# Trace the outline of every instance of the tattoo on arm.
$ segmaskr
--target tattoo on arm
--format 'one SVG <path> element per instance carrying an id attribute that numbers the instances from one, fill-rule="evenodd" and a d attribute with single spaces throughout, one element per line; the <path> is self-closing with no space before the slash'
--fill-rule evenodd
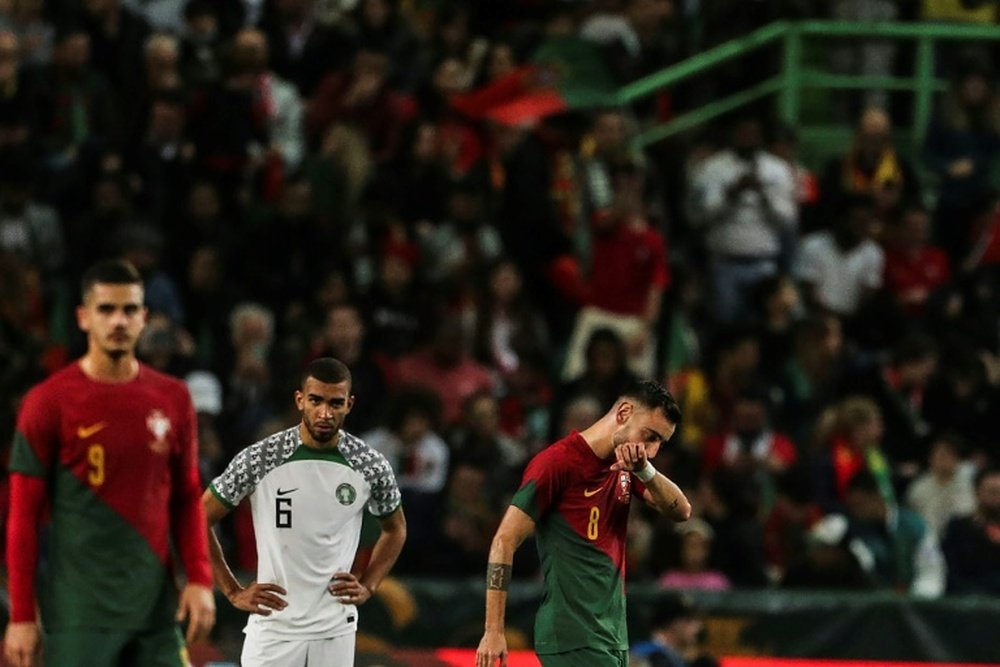
<path id="1" fill-rule="evenodd" d="M 511 564 L 496 563 L 490 562 L 487 567 L 487 590 L 493 590 L 506 591 L 511 578 L 512 566 Z"/>

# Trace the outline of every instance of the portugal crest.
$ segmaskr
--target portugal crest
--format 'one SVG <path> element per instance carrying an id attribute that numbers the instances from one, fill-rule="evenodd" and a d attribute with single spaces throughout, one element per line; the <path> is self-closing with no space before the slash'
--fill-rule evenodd
<path id="1" fill-rule="evenodd" d="M 357 496 L 357 493 L 354 487 L 348 483 L 342 483 L 337 488 L 335 492 L 335 496 L 340 503 L 345 506 L 351 505 L 355 500 Z"/>
<path id="2" fill-rule="evenodd" d="M 154 409 L 147 415 L 146 422 L 147 427 L 154 439 L 149 444 L 150 449 L 154 452 L 160 454 L 166 453 L 169 449 L 169 444 L 166 438 L 170 432 L 172 427 L 170 419 L 160 409 Z"/>

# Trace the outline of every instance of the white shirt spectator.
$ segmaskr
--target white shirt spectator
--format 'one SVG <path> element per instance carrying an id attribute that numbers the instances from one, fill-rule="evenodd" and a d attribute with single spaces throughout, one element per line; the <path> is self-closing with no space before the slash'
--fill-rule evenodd
<path id="1" fill-rule="evenodd" d="M 385 427 L 381 427 L 365 434 L 363 440 L 386 457 L 395 472 L 398 485 L 401 490 L 425 493 L 436 493 L 443 490 L 448 477 L 450 454 L 447 444 L 439 435 L 433 432 L 427 432 L 410 446 L 405 445 L 393 431 Z"/>
<path id="2" fill-rule="evenodd" d="M 695 213 L 691 220 L 695 225 L 705 228 L 707 249 L 713 254 L 753 258 L 774 258 L 780 254 L 782 233 L 794 231 L 797 225 L 796 182 L 794 174 L 783 160 L 759 150 L 752 161 L 743 160 L 734 151 L 724 150 L 704 160 L 692 176 Z M 731 199 L 728 191 L 741 177 L 754 172 L 761 184 L 761 192 L 748 189 Z"/>
<path id="3" fill-rule="evenodd" d="M 803 239 L 794 268 L 796 278 L 813 286 L 819 304 L 839 315 L 848 316 L 854 315 L 866 291 L 881 288 L 885 260 L 882 248 L 874 240 L 866 239 L 847 252 L 839 246 L 831 232 L 824 231 L 811 234 Z"/>
<path id="4" fill-rule="evenodd" d="M 975 474 L 973 465 L 967 462 L 960 464 L 950 478 L 942 479 L 930 472 L 925 472 L 914 480 L 907 491 L 906 502 L 915 511 L 920 514 L 937 535 L 942 535 L 945 527 L 951 518 L 971 515 L 975 511 L 976 505 L 973 479 Z"/>

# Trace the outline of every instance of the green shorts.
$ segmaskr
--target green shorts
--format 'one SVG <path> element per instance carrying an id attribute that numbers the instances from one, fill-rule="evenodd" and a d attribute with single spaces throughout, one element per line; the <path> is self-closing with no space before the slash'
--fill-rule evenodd
<path id="1" fill-rule="evenodd" d="M 592 667 L 628 667 L 628 650 L 622 650 L 588 648 L 583 648 L 565 652 L 550 654 L 539 654 L 538 657 L 543 667 L 579 667 L 583 666 Z"/>
<path id="2" fill-rule="evenodd" d="M 63 667 L 189 667 L 190 663 L 186 647 L 178 627 L 172 626 L 153 630 L 128 632 L 96 629 L 71 629 L 46 633 L 43 640 L 45 664 Z"/>

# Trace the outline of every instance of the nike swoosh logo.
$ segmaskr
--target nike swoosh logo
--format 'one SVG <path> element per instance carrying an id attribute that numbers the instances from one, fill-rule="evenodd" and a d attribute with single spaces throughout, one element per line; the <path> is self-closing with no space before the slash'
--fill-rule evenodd
<path id="1" fill-rule="evenodd" d="M 80 426 L 77 430 L 77 435 L 79 439 L 85 439 L 89 438 L 105 428 L 105 422 L 99 422 L 89 426 Z"/>
<path id="2" fill-rule="evenodd" d="M 296 488 L 283 490 L 279 488 L 277 491 L 277 495 L 281 496 L 286 495 L 293 492 L 297 490 L 297 486 Z"/>
<path id="3" fill-rule="evenodd" d="M 600 492 L 603 488 L 604 487 L 598 487 L 597 489 L 591 490 L 584 490 L 584 496 L 587 497 L 591 497 L 596 494 Z"/>

